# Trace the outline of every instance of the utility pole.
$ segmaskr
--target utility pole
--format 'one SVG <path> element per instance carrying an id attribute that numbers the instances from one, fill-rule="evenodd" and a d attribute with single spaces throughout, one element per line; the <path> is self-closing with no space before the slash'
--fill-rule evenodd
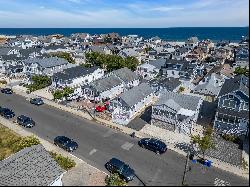
<path id="1" fill-rule="evenodd" d="M 182 185 L 186 185 L 186 174 L 188 171 L 187 170 L 189 162 L 189 159 L 190 151 L 188 151 L 187 156 L 185 167 L 184 173 L 182 181 Z"/>

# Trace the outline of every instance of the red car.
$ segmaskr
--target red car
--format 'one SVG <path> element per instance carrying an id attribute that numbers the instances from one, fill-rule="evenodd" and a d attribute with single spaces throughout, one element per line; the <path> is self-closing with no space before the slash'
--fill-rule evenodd
<path id="1" fill-rule="evenodd" d="M 105 105 L 103 106 L 96 106 L 96 111 L 99 112 L 104 112 L 102 111 L 106 110 L 106 106 Z"/>

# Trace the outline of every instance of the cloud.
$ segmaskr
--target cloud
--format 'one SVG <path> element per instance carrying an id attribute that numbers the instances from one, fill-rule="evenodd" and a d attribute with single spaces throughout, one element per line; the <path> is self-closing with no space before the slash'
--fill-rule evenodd
<path id="1" fill-rule="evenodd" d="M 89 4 L 80 4 L 89 0 L 52 0 L 48 2 L 44 1 L 39 4 L 32 4 L 26 3 L 20 4 L 21 0 L 13 0 L 11 6 L 4 3 L 4 6 L 0 7 L 0 27 L 23 27 L 61 27 L 65 28 L 88 27 L 165 27 L 210 26 L 247 26 L 249 21 L 249 10 L 248 6 L 249 4 L 248 0 L 219 0 L 221 1 L 211 0 L 202 1 L 194 0 L 190 2 L 185 1 L 186 4 L 167 1 L 155 2 L 142 1 L 129 4 L 123 1 L 119 1 L 120 4 L 107 3 L 107 0 L 98 0 L 95 5 Z M 69 4 L 56 4 L 61 1 L 74 1 L 71 6 L 66 6 Z M 18 7 L 15 9 L 11 8 L 13 7 Z"/>

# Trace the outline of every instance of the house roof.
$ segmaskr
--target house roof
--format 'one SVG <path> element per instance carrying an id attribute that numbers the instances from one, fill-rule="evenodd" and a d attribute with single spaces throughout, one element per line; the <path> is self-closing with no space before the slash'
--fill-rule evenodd
<path id="1" fill-rule="evenodd" d="M 249 119 L 249 111 L 244 110 L 237 112 L 239 111 L 232 110 L 225 108 L 220 108 L 220 106 L 217 110 L 218 113 L 226 114 L 232 116 L 236 116 L 240 118 Z"/>
<path id="2" fill-rule="evenodd" d="M 154 92 L 152 88 L 151 88 L 149 84 L 145 83 L 141 83 L 141 84 L 121 94 L 120 97 L 130 108 L 142 100 L 146 97 Z"/>
<path id="3" fill-rule="evenodd" d="M 162 94 L 159 99 L 155 105 L 168 105 L 169 103 L 172 104 L 168 106 L 171 107 L 172 107 L 173 103 L 173 101 L 179 105 L 182 108 L 195 111 L 197 109 L 198 105 L 199 102 L 201 98 L 196 96 L 181 94 L 176 93 L 172 92 L 166 92 Z M 170 102 L 172 103 L 169 102 L 169 100 L 174 100 Z"/>
<path id="4" fill-rule="evenodd" d="M 222 87 L 221 92 L 220 90 L 219 96 L 221 96 L 238 90 L 240 91 L 249 97 L 249 78 L 243 75 L 239 75 L 241 76 L 236 76 L 233 78 L 229 79 L 228 78 L 225 82 Z"/>
<path id="5" fill-rule="evenodd" d="M 4 160 L 0 162 L 0 186 L 47 186 L 54 182 L 55 180 L 65 172 L 50 155 L 40 143 L 39 145 L 35 145 L 24 149 Z"/>
<path id="6" fill-rule="evenodd" d="M 52 57 L 48 58 L 42 58 L 44 59 L 33 58 L 25 60 L 24 63 L 28 65 L 34 63 L 36 63 L 43 68 L 48 68 L 56 66 L 64 65 L 68 64 L 68 61 L 64 60 L 66 59 L 55 57 Z"/>
<path id="7" fill-rule="evenodd" d="M 7 55 L 8 53 L 11 49 L 10 47 L 0 47 L 0 56 L 3 55 Z"/>
<path id="8" fill-rule="evenodd" d="M 150 81 L 150 84 L 153 86 L 160 86 L 167 89 L 168 91 L 172 91 L 178 87 L 181 83 L 181 81 L 177 78 L 170 77 L 166 78 L 164 77 L 159 78 L 161 79 L 154 79 Z"/>
<path id="9" fill-rule="evenodd" d="M 94 67 L 88 68 L 80 66 L 75 66 L 77 67 L 73 67 L 65 69 L 61 72 L 59 72 L 53 75 L 53 79 L 58 79 L 63 81 L 70 80 L 80 77 L 85 76 L 92 73 L 99 68 L 95 66 Z"/>
<path id="10" fill-rule="evenodd" d="M 128 82 L 139 79 L 139 76 L 137 74 L 126 67 L 122 68 L 117 70 L 115 70 L 110 73 L 115 75 L 123 81 L 126 82 Z"/>
<path id="11" fill-rule="evenodd" d="M 155 66 L 157 69 L 161 69 L 164 65 L 165 67 L 166 59 L 162 58 L 158 58 L 160 59 L 153 60 L 148 62 L 148 64 Z"/>
<path id="12" fill-rule="evenodd" d="M 97 80 L 91 83 L 90 82 L 90 86 L 94 88 L 97 91 L 101 93 L 107 90 L 109 90 L 114 87 L 119 85 L 123 83 L 122 82 L 119 78 L 114 75 L 113 75 L 106 77 L 102 79 Z"/>

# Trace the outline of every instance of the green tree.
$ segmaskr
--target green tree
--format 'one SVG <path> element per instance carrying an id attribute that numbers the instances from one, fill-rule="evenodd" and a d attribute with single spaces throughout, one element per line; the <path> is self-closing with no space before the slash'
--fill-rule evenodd
<path id="1" fill-rule="evenodd" d="M 63 96 L 66 97 L 67 97 L 75 91 L 71 88 L 67 87 L 66 86 L 63 90 Z"/>
<path id="2" fill-rule="evenodd" d="M 52 82 L 50 77 L 46 76 L 38 75 L 34 76 L 32 78 L 32 84 L 28 85 L 27 86 L 27 87 L 31 93 L 32 92 L 40 89 L 42 89 L 50 85 L 51 85 Z"/>
<path id="3" fill-rule="evenodd" d="M 70 159 L 69 157 L 65 157 L 60 154 L 58 154 L 54 152 L 50 152 L 50 154 L 59 165 L 64 169 L 68 171 L 69 170 L 74 167 L 75 167 L 76 164 L 74 160 Z"/>
<path id="4" fill-rule="evenodd" d="M 62 58 L 66 60 L 70 63 L 75 64 L 75 61 L 72 57 L 70 53 L 64 52 L 59 52 L 55 53 L 51 53 L 50 55 L 54 57 Z"/>
<path id="5" fill-rule="evenodd" d="M 107 176 L 105 180 L 106 186 L 125 186 L 128 184 L 120 178 L 119 174 L 115 173 L 114 173 L 109 176 Z"/>
<path id="6" fill-rule="evenodd" d="M 57 99 L 61 99 L 63 96 L 63 91 L 61 90 L 56 90 L 52 93 L 54 100 Z"/>
<path id="7" fill-rule="evenodd" d="M 212 128 L 207 128 L 204 132 L 204 136 L 202 137 L 199 136 L 201 135 L 197 135 L 191 136 L 191 139 L 195 145 L 197 143 L 203 155 L 203 161 L 205 158 L 205 154 L 207 150 L 211 149 L 215 149 L 215 145 L 213 139 L 213 132 Z"/>
<path id="8" fill-rule="evenodd" d="M 185 88 L 181 86 L 182 87 L 179 87 L 178 93 L 180 93 L 184 91 L 185 89 Z"/>
<path id="9" fill-rule="evenodd" d="M 247 69 L 247 67 L 242 68 L 240 67 L 236 67 L 234 73 L 237 75 L 244 75 L 248 77 L 249 75 L 249 69 Z"/>

